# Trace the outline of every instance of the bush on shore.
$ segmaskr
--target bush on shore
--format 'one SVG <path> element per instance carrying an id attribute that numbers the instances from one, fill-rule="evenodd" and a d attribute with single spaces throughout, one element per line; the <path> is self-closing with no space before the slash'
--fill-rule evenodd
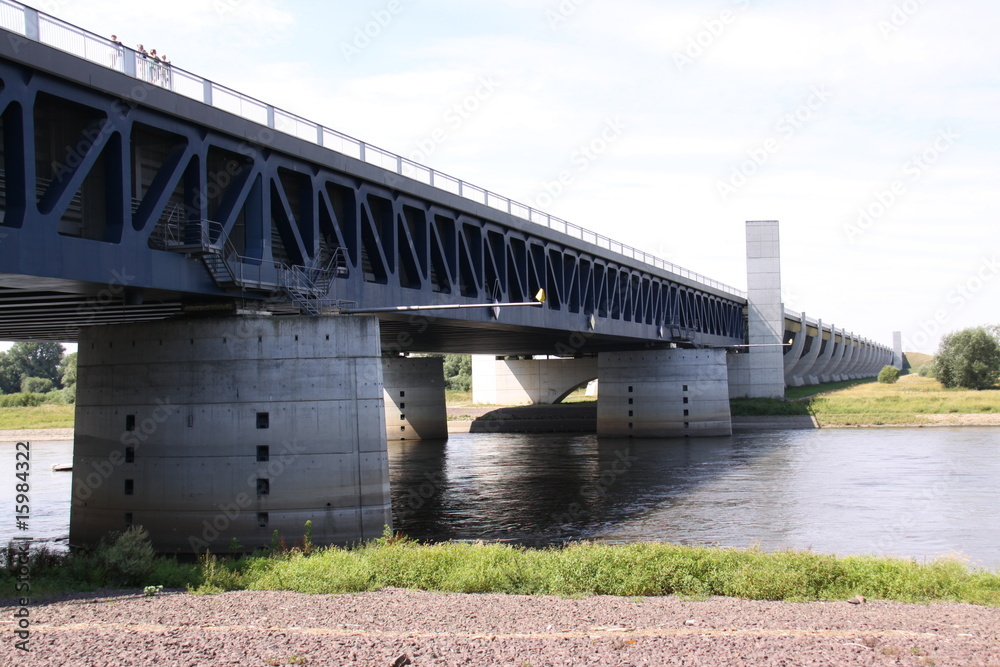
<path id="1" fill-rule="evenodd" d="M 894 384 L 899 380 L 900 374 L 900 370 L 891 365 L 886 365 L 880 371 L 877 378 L 879 383 L 886 384 Z"/>

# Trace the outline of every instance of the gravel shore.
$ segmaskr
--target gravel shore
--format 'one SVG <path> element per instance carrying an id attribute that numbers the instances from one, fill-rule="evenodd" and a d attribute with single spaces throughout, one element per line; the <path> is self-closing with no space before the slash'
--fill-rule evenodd
<path id="1" fill-rule="evenodd" d="M 958 604 L 911 605 L 876 601 L 858 604 L 762 602 L 725 598 L 691 601 L 674 597 L 644 598 L 595 597 L 575 599 L 497 595 L 449 595 L 392 589 L 353 595 L 308 595 L 295 593 L 243 591 L 210 596 L 165 591 L 155 597 L 109 592 L 76 595 L 31 605 L 30 653 L 15 649 L 11 620 L 16 609 L 7 605 L 0 610 L 6 628 L 0 659 L 2 665 L 90 666 L 153 665 L 171 666 L 360 665 L 511 665 L 517 667 L 563 665 L 1000 665 L 1000 609 Z"/>

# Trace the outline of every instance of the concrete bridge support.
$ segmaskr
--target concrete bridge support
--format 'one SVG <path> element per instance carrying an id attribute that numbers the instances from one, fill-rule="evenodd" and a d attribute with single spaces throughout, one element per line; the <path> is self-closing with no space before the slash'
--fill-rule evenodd
<path id="1" fill-rule="evenodd" d="M 600 397 L 598 403 L 597 431 L 600 437 L 633 437 L 642 438 L 731 435 L 732 431 L 730 412 L 726 354 L 724 350 L 710 349 L 691 350 L 674 349 L 603 353 L 599 355 Z"/>
<path id="2" fill-rule="evenodd" d="M 397 441 L 402 440 L 442 439 L 448 438 L 443 357 L 388 357 L 382 359 L 383 391 L 387 440 Z"/>
<path id="3" fill-rule="evenodd" d="M 802 314 L 803 330 L 800 335 L 807 339 L 808 349 L 804 351 L 786 375 L 786 384 L 797 387 L 816 383 L 813 380 L 812 371 L 820 357 L 823 346 L 823 325 L 821 320 L 817 322 L 817 336 L 809 336 L 809 328 L 806 322 L 805 313 Z"/>
<path id="4" fill-rule="evenodd" d="M 226 551 L 233 538 L 247 549 L 268 545 L 275 530 L 291 543 L 301 538 L 309 519 L 315 544 L 345 544 L 377 537 L 391 520 L 378 321 L 372 317 L 272 318 L 262 316 L 173 320 L 85 329 L 79 341 L 79 366 L 70 539 L 72 545 L 94 544 L 104 535 L 138 523 L 147 528 L 158 552 Z"/>
<path id="5" fill-rule="evenodd" d="M 904 365 L 903 358 L 902 333 L 897 331 L 893 333 L 893 353 L 891 363 L 893 365 L 898 369 L 902 370 Z"/>
<path id="6" fill-rule="evenodd" d="M 746 225 L 747 256 L 749 349 L 748 360 L 744 362 L 749 373 L 749 383 L 739 393 L 748 397 L 760 397 L 783 398 L 785 386 L 783 356 L 783 338 L 785 323 L 784 309 L 781 298 L 780 251 L 778 221 L 748 221 Z"/>
<path id="7" fill-rule="evenodd" d="M 578 387 L 598 377 L 598 359 L 594 357 L 555 359 L 505 359 L 490 355 L 472 355 L 473 386 L 473 402 L 480 404 L 516 405 L 557 403 Z"/>
<path id="8" fill-rule="evenodd" d="M 848 345 L 848 337 L 845 329 L 841 329 L 839 334 L 834 330 L 830 342 L 835 344 L 832 357 L 820 376 L 820 383 L 827 383 L 836 381 L 838 369 L 841 368 Z M 840 339 L 835 341 L 838 334 Z"/>
<path id="9" fill-rule="evenodd" d="M 784 377 L 786 386 L 792 384 L 792 371 L 798 364 L 801 359 L 804 350 L 808 332 L 808 326 L 805 312 L 800 315 L 799 332 L 792 331 L 792 337 L 793 341 L 792 345 L 786 347 L 783 356 Z"/>
<path id="10" fill-rule="evenodd" d="M 830 365 L 834 355 L 837 349 L 836 338 L 837 331 L 835 326 L 831 325 L 829 332 L 829 336 L 823 343 L 821 352 L 814 365 L 808 372 L 809 384 L 814 385 L 821 384 L 824 372 Z"/>

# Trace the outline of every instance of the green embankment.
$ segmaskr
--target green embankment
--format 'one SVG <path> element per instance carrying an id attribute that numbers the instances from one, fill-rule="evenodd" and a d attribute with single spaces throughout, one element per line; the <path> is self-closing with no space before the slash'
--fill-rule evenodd
<path id="1" fill-rule="evenodd" d="M 903 377 L 895 384 L 881 384 L 872 380 L 792 389 L 786 394 L 786 399 L 794 399 L 805 390 L 814 395 L 795 400 L 741 399 L 732 401 L 732 415 L 742 416 L 812 415 L 821 426 L 921 425 L 936 422 L 928 415 L 1000 415 L 1000 389 L 980 391 L 943 388 L 938 381 L 911 374 Z"/>
<path id="2" fill-rule="evenodd" d="M 47 403 L 33 407 L 0 407 L 0 430 L 20 429 L 74 428 L 75 406 L 70 404 Z"/>
<path id="3" fill-rule="evenodd" d="M 561 548 L 537 550 L 497 544 L 467 543 L 420 544 L 395 538 L 383 538 L 357 548 L 298 549 L 236 559 L 203 558 L 197 563 L 180 564 L 172 558 L 157 557 L 136 575 L 138 558 L 119 559 L 82 555 L 49 558 L 48 564 L 36 562 L 32 569 L 33 594 L 93 589 L 106 586 L 187 588 L 195 593 L 216 593 L 228 590 L 283 590 L 326 594 L 349 593 L 395 587 L 454 593 L 493 593 L 571 596 L 602 595 L 639 596 L 679 595 L 700 598 L 714 595 L 763 600 L 842 600 L 854 596 L 910 602 L 945 601 L 1000 606 L 1000 572 L 973 570 L 952 559 L 928 562 L 867 556 L 838 557 L 805 551 L 764 552 L 756 549 L 745 550 L 642 543 L 623 545 L 580 543 Z M 0 582 L 0 595 L 11 598 L 14 578 L 5 574 Z M 114 562 L 129 563 L 129 577 L 108 567 Z"/>

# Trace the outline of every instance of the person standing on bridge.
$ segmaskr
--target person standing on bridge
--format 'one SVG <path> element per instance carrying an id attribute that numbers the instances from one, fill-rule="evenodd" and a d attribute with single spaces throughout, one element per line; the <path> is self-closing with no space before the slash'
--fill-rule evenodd
<path id="1" fill-rule="evenodd" d="M 120 70 L 124 54 L 124 46 L 114 33 L 111 37 L 111 42 L 113 46 L 113 51 L 111 57 L 111 64 L 114 69 Z"/>

